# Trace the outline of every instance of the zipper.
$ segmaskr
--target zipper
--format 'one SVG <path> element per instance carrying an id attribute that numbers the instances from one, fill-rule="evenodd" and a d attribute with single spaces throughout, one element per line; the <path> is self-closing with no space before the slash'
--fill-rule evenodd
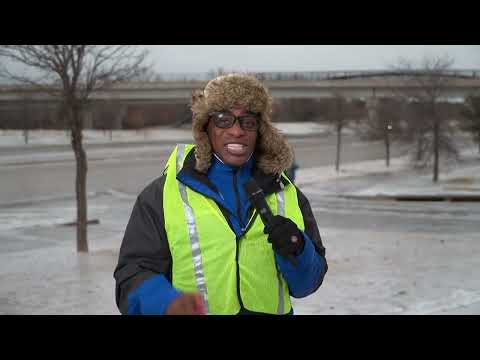
<path id="1" fill-rule="evenodd" d="M 237 296 L 241 309 L 245 309 L 243 303 L 240 292 L 240 278 L 239 259 L 238 261 L 239 255 L 239 243 L 240 239 L 243 234 L 239 237 L 235 235 L 236 241 L 236 252 L 235 256 L 236 266 L 236 274 L 237 274 L 236 278 L 237 282 L 236 284 Z M 218 206 L 222 209 L 224 209 L 225 213 L 222 212 L 223 217 L 224 217 L 231 229 L 234 234 L 235 234 L 234 228 L 230 220 L 228 215 L 224 216 L 229 213 L 229 210 L 224 208 L 224 207 L 217 203 Z"/>
<path id="2" fill-rule="evenodd" d="M 237 296 L 241 307 L 243 308 L 243 303 L 240 296 L 239 283 L 239 265 L 238 261 L 239 249 L 239 237 L 236 236 L 233 225 L 230 220 L 230 217 L 227 215 L 231 212 L 230 211 L 220 204 L 214 200 L 217 205 L 219 208 L 224 218 L 232 231 L 235 235 L 236 239 L 236 255 L 235 255 L 237 274 Z M 217 186 L 213 186 L 213 188 L 220 196 L 223 200 L 225 200 L 223 196 L 220 191 L 215 187 Z"/>
<path id="3" fill-rule="evenodd" d="M 240 169 L 238 169 L 235 173 L 233 177 L 233 185 L 235 193 L 236 199 L 237 214 L 242 232 L 245 227 L 243 220 L 241 216 L 241 206 L 239 193 L 237 187 L 237 177 L 240 171 Z"/>
<path id="4" fill-rule="evenodd" d="M 242 309 L 246 310 L 244 306 L 240 291 L 240 278 L 239 257 L 239 242 L 243 235 L 247 232 L 254 222 L 257 216 L 258 216 L 258 212 L 254 209 L 247 224 L 245 228 L 242 228 L 242 233 L 240 237 L 236 237 L 237 244 L 236 245 L 236 249 L 237 281 L 237 296 L 242 311 Z"/>
<path id="5" fill-rule="evenodd" d="M 239 244 L 240 240 L 243 235 L 245 226 L 244 225 L 241 216 L 241 211 L 240 206 L 241 206 L 239 193 L 237 187 L 237 177 L 241 169 L 238 169 L 235 173 L 233 177 L 233 185 L 235 193 L 236 199 L 237 210 L 237 214 L 242 233 L 240 236 L 236 236 L 236 256 L 237 278 L 237 295 L 238 299 L 241 309 L 244 309 L 244 306 L 240 290 L 240 278 L 239 255 Z"/>
<path id="6" fill-rule="evenodd" d="M 240 277 L 239 258 L 239 243 L 240 239 L 238 236 L 236 239 L 236 258 L 237 278 L 237 296 L 239 303 L 241 309 L 244 309 L 244 306 L 240 291 Z"/>

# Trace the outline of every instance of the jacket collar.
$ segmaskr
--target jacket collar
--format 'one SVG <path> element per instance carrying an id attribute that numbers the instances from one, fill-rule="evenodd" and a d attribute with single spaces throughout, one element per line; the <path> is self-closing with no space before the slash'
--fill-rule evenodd
<path id="1" fill-rule="evenodd" d="M 275 192 L 279 192 L 289 182 L 278 174 L 267 174 L 257 167 L 255 161 L 255 156 L 252 156 L 252 162 L 249 166 L 253 166 L 252 176 L 256 181 L 258 185 L 263 191 L 267 195 Z M 177 175 L 177 180 L 182 181 L 183 178 L 188 177 L 199 183 L 207 186 L 213 190 L 217 191 L 215 186 L 208 178 L 206 174 L 198 171 L 195 168 L 196 161 L 195 156 L 195 146 L 187 155 L 182 168 Z M 185 184 L 190 186 L 192 184 Z M 229 166 L 224 164 L 222 165 Z"/>

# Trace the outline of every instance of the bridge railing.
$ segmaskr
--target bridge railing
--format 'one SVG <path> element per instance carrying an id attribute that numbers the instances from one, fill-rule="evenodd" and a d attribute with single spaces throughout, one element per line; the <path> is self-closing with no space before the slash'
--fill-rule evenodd
<path id="1" fill-rule="evenodd" d="M 424 71 L 416 70 L 355 70 L 353 71 L 318 71 L 296 72 L 247 72 L 262 81 L 312 81 L 333 80 L 370 78 L 374 77 L 403 76 L 407 77 L 416 76 L 433 75 Z M 154 87 L 156 82 L 174 82 L 186 84 L 197 81 L 207 81 L 217 76 L 222 73 L 216 72 L 198 72 L 194 73 L 167 73 L 159 74 L 155 81 L 149 82 L 130 82 L 117 84 L 116 89 L 146 89 Z M 40 92 L 40 90 L 29 85 L 21 84 L 0 84 L 0 95 L 15 92 L 28 94 Z M 440 73 L 444 76 L 467 79 L 480 79 L 480 69 L 452 69 Z"/>
<path id="2" fill-rule="evenodd" d="M 292 72 L 246 72 L 252 75 L 263 81 L 297 80 L 314 81 L 343 79 L 362 78 L 384 76 L 419 76 L 430 74 L 421 70 L 357 70 L 345 71 L 341 71 L 314 71 Z M 207 81 L 227 72 L 197 72 L 195 73 L 165 73 L 159 74 L 158 79 L 162 81 L 182 82 L 199 81 Z M 480 69 L 452 69 L 440 73 L 444 76 L 463 78 L 480 78 Z"/>

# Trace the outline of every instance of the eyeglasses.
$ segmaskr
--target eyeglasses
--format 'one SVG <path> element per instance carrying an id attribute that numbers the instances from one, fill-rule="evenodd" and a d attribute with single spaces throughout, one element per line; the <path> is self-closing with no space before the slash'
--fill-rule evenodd
<path id="1" fill-rule="evenodd" d="M 232 127 L 238 119 L 241 128 L 246 131 L 256 131 L 258 128 L 259 115 L 251 113 L 239 116 L 236 116 L 231 113 L 227 112 L 214 112 L 209 114 L 214 123 L 218 128 L 227 129 Z"/>

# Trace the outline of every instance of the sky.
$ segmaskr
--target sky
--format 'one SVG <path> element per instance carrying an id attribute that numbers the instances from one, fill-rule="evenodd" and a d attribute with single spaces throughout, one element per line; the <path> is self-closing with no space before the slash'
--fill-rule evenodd
<path id="1" fill-rule="evenodd" d="M 377 70 L 388 69 L 402 57 L 416 62 L 429 55 L 440 56 L 447 54 L 455 60 L 452 68 L 459 69 L 480 69 L 480 45 L 139 45 L 150 50 L 149 60 L 155 72 L 164 74 L 173 73 L 190 73 L 195 74 L 204 73 L 221 68 L 226 71 L 257 71 L 262 72 L 281 71 L 335 71 L 358 70 Z M 19 73 L 33 71 L 18 64 L 5 62 L 11 71 Z M 0 83 L 7 81 L 0 78 Z"/>
<path id="2" fill-rule="evenodd" d="M 400 56 L 417 61 L 426 55 L 440 55 L 447 54 L 455 59 L 454 68 L 461 69 L 480 69 L 480 45 L 146 45 L 151 52 L 151 60 L 154 64 L 154 69 L 161 73 L 189 73 L 206 72 L 220 68 L 227 70 L 254 71 L 317 71 L 340 70 L 376 70 L 386 69 L 397 61 Z"/>

